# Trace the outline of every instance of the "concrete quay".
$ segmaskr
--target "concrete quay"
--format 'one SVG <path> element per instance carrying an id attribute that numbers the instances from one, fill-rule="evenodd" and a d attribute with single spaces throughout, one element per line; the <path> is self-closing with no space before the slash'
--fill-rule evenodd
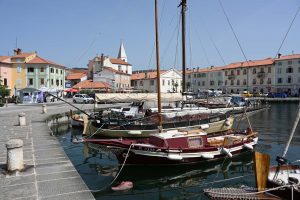
<path id="1" fill-rule="evenodd" d="M 23 105 L 7 104 L 9 106 L 0 108 L 0 200 L 7 200 L 15 199 L 22 200 L 24 199 L 29 200 L 34 199 L 59 200 L 64 199 L 78 200 L 82 199 L 87 200 L 95 199 L 92 194 L 65 153 L 62 147 L 46 123 L 46 119 L 55 114 L 64 113 L 75 109 L 67 104 L 60 101 L 61 102 L 47 103 L 47 113 L 43 114 L 42 104 L 28 105 Z M 6 143 L 11 139 L 19 139 L 23 140 L 24 161 L 26 166 L 24 171 L 9 173 L 6 170 L 6 162 L 7 156 Z M 26 121 L 26 126 L 19 126 L 18 113 L 25 113 Z M 85 109 L 92 108 L 94 105 L 82 104 L 75 104 L 78 108 Z"/>

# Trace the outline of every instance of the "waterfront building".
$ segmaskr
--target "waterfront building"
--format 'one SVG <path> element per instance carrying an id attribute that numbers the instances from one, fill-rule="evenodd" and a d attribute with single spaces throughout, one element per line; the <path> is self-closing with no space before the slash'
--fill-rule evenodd
<path id="1" fill-rule="evenodd" d="M 131 84 L 134 90 L 139 90 L 151 92 L 156 92 L 157 90 L 157 71 L 152 70 L 146 71 L 148 70 L 145 70 L 141 72 L 134 72 L 131 77 Z M 170 92 L 181 92 L 182 82 L 182 74 L 178 71 L 174 69 L 169 69 L 171 70 L 161 70 L 160 77 L 160 82 L 161 92 L 165 93 Z"/>
<path id="2" fill-rule="evenodd" d="M 232 63 L 226 66 L 218 67 L 212 67 L 204 69 L 198 69 L 187 70 L 186 77 L 187 82 L 186 87 L 187 91 L 195 92 L 208 89 L 221 90 L 225 93 L 241 93 L 244 91 L 248 91 L 252 93 L 285 92 L 291 95 L 300 94 L 300 54 L 295 54 L 291 55 L 283 56 L 280 55 L 276 58 L 268 58 L 260 60 L 250 60 L 247 62 L 238 62 Z"/>
<path id="3" fill-rule="evenodd" d="M 77 73 L 68 73 L 68 75 L 66 77 L 66 82 L 65 86 L 66 88 L 70 88 L 80 82 L 83 81 L 87 80 L 87 74 L 85 73 L 79 72 L 75 72 Z"/>
<path id="4" fill-rule="evenodd" d="M 125 90 L 130 89 L 130 87 L 131 75 L 115 69 L 108 67 L 102 67 L 102 70 L 94 74 L 93 82 L 104 82 L 110 84 L 111 87 L 113 91 L 118 92 L 116 91 L 121 91 Z"/>
<path id="5" fill-rule="evenodd" d="M 12 82 L 11 77 L 12 70 L 11 66 L 10 57 L 8 56 L 0 56 L 0 76 L 1 84 L 5 86 L 9 89 L 11 89 Z"/>
<path id="6" fill-rule="evenodd" d="M 8 57 L 5 61 L 7 66 L 3 73 L 6 77 L 5 81 L 7 86 L 11 91 L 11 95 L 19 96 L 18 92 L 25 88 L 29 88 L 46 91 L 55 91 L 55 92 L 64 90 L 65 78 L 64 66 L 60 65 L 48 60 L 38 56 L 36 52 L 22 52 L 22 50 L 18 48 L 17 50 L 14 50 L 14 55 Z M 2 67 L 4 62 L 2 59 Z"/>
<path id="7" fill-rule="evenodd" d="M 89 75 L 88 77 L 89 79 L 93 79 L 94 74 L 96 74 L 101 71 L 102 71 L 103 67 L 108 67 L 120 72 L 121 72 L 132 75 L 132 65 L 127 62 L 127 55 L 126 55 L 123 43 L 121 43 L 119 51 L 118 56 L 117 58 L 113 58 L 108 56 L 104 56 L 104 54 L 101 54 L 101 56 L 97 56 L 91 60 L 89 61 L 88 66 Z"/>

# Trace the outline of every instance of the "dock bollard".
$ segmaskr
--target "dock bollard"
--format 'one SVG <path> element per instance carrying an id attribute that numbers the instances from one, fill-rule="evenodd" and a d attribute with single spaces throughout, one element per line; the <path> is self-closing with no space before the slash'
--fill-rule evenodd
<path id="1" fill-rule="evenodd" d="M 20 139 L 11 139 L 6 143 L 7 153 L 7 169 L 8 171 L 21 170 L 24 168 L 23 153 L 23 141 Z"/>
<path id="2" fill-rule="evenodd" d="M 47 113 L 47 109 L 46 105 L 42 105 L 42 114 L 46 114 Z"/>
<path id="3" fill-rule="evenodd" d="M 26 124 L 26 120 L 25 113 L 19 113 L 18 117 L 19 115 L 19 126 L 25 126 Z"/>

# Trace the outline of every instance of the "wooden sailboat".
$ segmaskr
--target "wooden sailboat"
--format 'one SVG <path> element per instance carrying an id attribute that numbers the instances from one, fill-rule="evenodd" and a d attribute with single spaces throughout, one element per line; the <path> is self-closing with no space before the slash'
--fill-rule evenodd
<path id="1" fill-rule="evenodd" d="M 186 130 L 187 129 L 182 130 L 162 131 L 162 122 L 160 100 L 160 76 L 159 63 L 158 32 L 157 15 L 158 11 L 157 6 L 157 0 L 155 0 L 156 44 L 157 72 L 158 108 L 159 123 L 158 132 L 145 139 L 126 139 L 122 138 L 118 139 L 85 139 L 84 141 L 98 144 L 111 150 L 117 157 L 120 163 L 136 165 L 161 165 L 184 164 L 196 163 L 223 158 L 228 156 L 231 157 L 248 150 L 252 150 L 258 141 L 257 133 L 250 128 L 246 130 L 230 130 L 222 132 L 213 136 L 208 136 L 202 129 Z M 181 5 L 185 8 L 186 4 L 186 0 L 183 0 Z"/>

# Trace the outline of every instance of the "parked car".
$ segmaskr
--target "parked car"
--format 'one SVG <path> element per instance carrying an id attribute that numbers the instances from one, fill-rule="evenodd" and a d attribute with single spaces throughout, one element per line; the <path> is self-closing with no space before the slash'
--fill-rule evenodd
<path id="1" fill-rule="evenodd" d="M 94 99 L 86 94 L 75 94 L 73 97 L 73 102 L 76 103 L 94 103 Z"/>
<path id="2" fill-rule="evenodd" d="M 242 96 L 245 97 L 253 97 L 253 94 L 248 91 L 243 91 L 243 92 Z"/>

